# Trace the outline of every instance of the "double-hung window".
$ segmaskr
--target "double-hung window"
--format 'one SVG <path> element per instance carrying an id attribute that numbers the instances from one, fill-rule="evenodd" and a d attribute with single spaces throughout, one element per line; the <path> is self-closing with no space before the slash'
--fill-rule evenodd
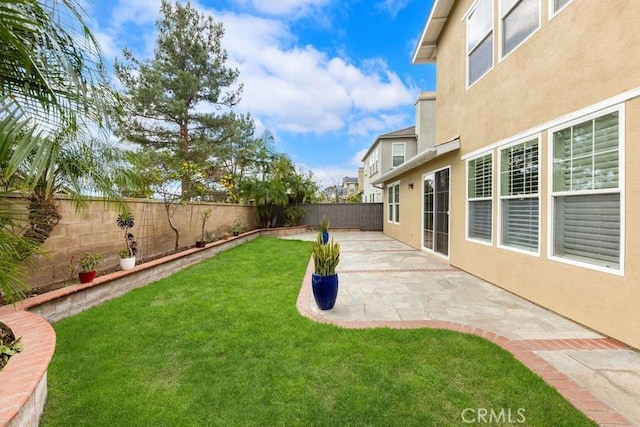
<path id="1" fill-rule="evenodd" d="M 400 183 L 398 182 L 393 184 L 392 184 L 387 187 L 388 197 L 388 222 L 399 223 L 400 220 L 399 216 L 400 200 Z"/>
<path id="2" fill-rule="evenodd" d="M 393 143 L 392 146 L 392 167 L 396 167 L 404 163 L 405 159 L 405 144 L 403 143 Z"/>
<path id="3" fill-rule="evenodd" d="M 500 0 L 501 47 L 501 57 L 506 56 L 523 42 L 540 27 L 540 0 Z"/>
<path id="4" fill-rule="evenodd" d="M 501 212 L 500 245 L 526 251 L 538 252 L 539 230 L 539 142 L 537 138 L 509 146 L 500 150 L 500 194 Z"/>
<path id="5" fill-rule="evenodd" d="M 378 172 L 378 152 L 376 148 L 371 154 L 369 158 L 369 176 L 370 176 Z"/>
<path id="6" fill-rule="evenodd" d="M 468 59 L 467 80 L 467 86 L 470 86 L 478 80 L 492 68 L 493 64 L 493 0 L 479 0 L 470 11 L 467 15 L 467 55 Z"/>
<path id="7" fill-rule="evenodd" d="M 468 160 L 467 190 L 468 210 L 468 215 L 467 234 L 468 238 L 487 242 L 491 242 L 492 238 L 492 153 L 487 154 Z"/>
<path id="8" fill-rule="evenodd" d="M 621 139 L 621 109 L 587 120 L 582 120 L 569 126 L 552 131 L 553 155 L 553 188 L 552 195 L 553 217 L 552 256 L 574 262 L 594 265 L 606 269 L 621 270 L 621 230 L 622 226 L 621 207 L 621 183 L 624 179 L 621 175 L 620 155 Z"/>

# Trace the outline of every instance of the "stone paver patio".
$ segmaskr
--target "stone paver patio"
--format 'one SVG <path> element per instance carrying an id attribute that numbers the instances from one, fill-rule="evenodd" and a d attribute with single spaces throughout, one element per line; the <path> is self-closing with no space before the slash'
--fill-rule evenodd
<path id="1" fill-rule="evenodd" d="M 446 328 L 483 336 L 506 349 L 555 388 L 575 406 L 601 425 L 640 425 L 640 353 L 593 331 L 451 266 L 438 257 L 420 252 L 381 233 L 373 232 L 331 232 L 335 240 L 341 244 L 341 261 L 338 269 L 340 284 L 338 297 L 334 310 L 322 311 L 316 307 L 310 288 L 311 261 L 297 302 L 301 313 L 318 321 L 346 327 Z M 315 240 L 315 232 L 288 237 L 294 239 Z"/>

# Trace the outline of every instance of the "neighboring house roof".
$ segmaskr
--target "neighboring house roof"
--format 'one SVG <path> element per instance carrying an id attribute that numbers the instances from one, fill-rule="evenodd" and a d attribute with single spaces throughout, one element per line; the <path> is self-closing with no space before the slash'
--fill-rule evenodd
<path id="1" fill-rule="evenodd" d="M 376 185 L 385 183 L 408 171 L 424 164 L 442 155 L 458 149 L 460 148 L 460 138 L 456 138 L 435 147 L 428 148 L 419 153 L 399 166 L 392 169 L 377 179 L 371 182 L 372 185 Z"/>
<path id="2" fill-rule="evenodd" d="M 384 134 L 378 136 L 374 142 L 370 147 L 365 154 L 362 159 L 363 162 L 368 157 L 371 152 L 377 145 L 379 141 L 383 139 L 404 138 L 412 137 L 417 138 L 415 131 L 415 126 L 411 126 L 406 128 L 394 131 Z"/>
<path id="3" fill-rule="evenodd" d="M 418 64 L 435 62 L 437 53 L 437 41 L 446 22 L 448 20 L 449 14 L 456 0 L 435 0 L 430 14 L 420 38 L 412 59 L 412 64 Z"/>
<path id="4" fill-rule="evenodd" d="M 398 130 L 384 134 L 379 136 L 378 139 L 388 138 L 403 137 L 409 137 L 416 136 L 415 131 L 415 126 L 412 126 L 407 128 Z"/>
<path id="5" fill-rule="evenodd" d="M 356 183 L 357 185 L 358 179 L 359 178 L 350 177 L 344 177 L 343 180 L 343 184 L 352 183 Z"/>

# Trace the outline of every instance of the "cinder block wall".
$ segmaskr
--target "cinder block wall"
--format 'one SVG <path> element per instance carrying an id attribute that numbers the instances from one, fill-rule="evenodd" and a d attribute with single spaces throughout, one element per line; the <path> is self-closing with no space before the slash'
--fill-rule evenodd
<path id="1" fill-rule="evenodd" d="M 126 247 L 123 233 L 117 225 L 116 220 L 118 212 L 101 200 L 93 200 L 88 203 L 87 207 L 77 212 L 70 200 L 59 198 L 58 203 L 62 218 L 43 248 L 47 254 L 39 257 L 38 267 L 28 269 L 28 283 L 33 287 L 63 281 L 69 277 L 68 265 L 71 257 L 80 257 L 86 252 L 97 252 L 103 254 L 103 259 L 98 268 L 99 272 L 119 265 L 118 251 Z M 201 221 L 200 212 L 211 207 L 212 214 L 206 223 L 205 230 L 220 238 L 225 231 L 230 231 L 236 219 L 240 220 L 244 228 L 248 230 L 257 228 L 257 216 L 254 206 L 208 203 L 190 203 L 185 205 L 171 205 L 172 219 L 180 234 L 179 243 L 180 248 L 192 246 L 201 238 Z M 135 225 L 132 231 L 138 244 L 138 260 L 148 260 L 174 251 L 175 235 L 169 225 L 164 203 L 160 201 L 141 199 L 127 199 L 126 203 L 134 214 Z"/>

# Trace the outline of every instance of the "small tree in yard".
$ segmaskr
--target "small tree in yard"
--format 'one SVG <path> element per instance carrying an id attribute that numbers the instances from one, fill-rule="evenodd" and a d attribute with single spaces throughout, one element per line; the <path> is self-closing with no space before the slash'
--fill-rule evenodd
<path id="1" fill-rule="evenodd" d="M 204 242 L 205 240 L 205 228 L 207 220 L 211 217 L 212 212 L 210 208 L 209 208 L 201 212 L 200 211 L 201 222 L 202 220 L 201 235 L 201 241 Z"/>
<path id="2" fill-rule="evenodd" d="M 187 174 L 190 176 L 189 185 L 186 189 L 191 193 L 196 195 L 201 194 L 203 187 L 201 183 L 203 174 L 198 165 L 191 162 L 182 162 L 167 152 L 156 152 L 150 149 L 144 149 L 139 152 L 131 154 L 130 161 L 132 167 L 145 183 L 146 192 L 129 194 L 133 196 L 154 196 L 162 199 L 168 224 L 175 236 L 174 250 L 178 252 L 180 245 L 180 232 L 174 221 L 174 216 L 179 207 L 188 203 L 181 194 L 180 177 Z"/>
<path id="3" fill-rule="evenodd" d="M 134 236 L 130 231 L 135 225 L 133 213 L 129 211 L 126 211 L 120 214 L 119 214 L 116 221 L 120 229 L 124 231 L 124 237 L 126 244 L 126 249 L 129 257 L 134 257 L 137 252 L 137 243 Z"/>

